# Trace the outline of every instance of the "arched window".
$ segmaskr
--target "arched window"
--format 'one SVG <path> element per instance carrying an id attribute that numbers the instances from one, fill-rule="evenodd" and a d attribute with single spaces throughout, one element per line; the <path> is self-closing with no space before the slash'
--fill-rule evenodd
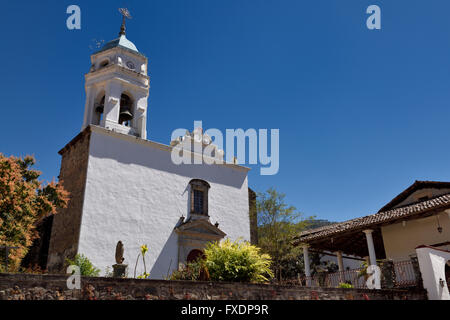
<path id="1" fill-rule="evenodd" d="M 131 120 L 133 119 L 132 108 L 133 105 L 132 100 L 128 95 L 124 94 L 121 95 L 120 103 L 119 124 L 127 126 L 131 126 Z"/>
<path id="2" fill-rule="evenodd" d="M 190 213 L 204 215 L 208 216 L 208 192 L 210 185 L 206 181 L 198 179 L 194 179 L 190 181 Z"/>

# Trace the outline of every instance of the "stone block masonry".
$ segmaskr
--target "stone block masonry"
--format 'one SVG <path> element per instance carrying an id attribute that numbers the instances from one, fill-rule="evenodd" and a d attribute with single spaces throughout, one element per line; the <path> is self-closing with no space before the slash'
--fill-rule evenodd
<path id="1" fill-rule="evenodd" d="M 86 178 L 89 154 L 90 134 L 90 127 L 78 135 L 59 152 L 62 157 L 59 179 L 62 183 L 65 189 L 70 192 L 70 199 L 67 208 L 60 209 L 53 219 L 53 223 L 51 229 L 51 237 L 48 255 L 47 268 L 52 272 L 64 272 L 63 268 L 66 258 L 73 259 L 77 252 L 80 230 Z"/>
<path id="2" fill-rule="evenodd" d="M 5 274 L 0 274 L 0 300 L 426 300 L 426 292 L 422 290 L 379 290 L 324 288 L 309 288 L 293 285 L 255 284 L 246 283 L 175 281 L 103 278 L 97 277 L 82 277 L 80 289 L 68 290 L 66 285 L 67 275 Z"/>

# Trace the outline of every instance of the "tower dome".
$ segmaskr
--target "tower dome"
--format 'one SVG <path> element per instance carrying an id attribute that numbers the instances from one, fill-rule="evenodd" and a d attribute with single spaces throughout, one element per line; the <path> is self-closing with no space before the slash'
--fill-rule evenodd
<path id="1" fill-rule="evenodd" d="M 139 52 L 137 48 L 134 44 L 134 43 L 127 39 L 125 34 L 121 34 L 119 37 L 106 43 L 106 44 L 96 53 L 101 52 L 112 48 L 119 47 L 139 53 Z"/>

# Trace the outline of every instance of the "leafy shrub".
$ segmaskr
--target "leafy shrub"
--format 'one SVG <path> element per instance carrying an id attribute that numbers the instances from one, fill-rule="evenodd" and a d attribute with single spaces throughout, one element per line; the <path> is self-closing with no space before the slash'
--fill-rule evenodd
<path id="1" fill-rule="evenodd" d="M 271 257 L 267 254 L 261 254 L 259 248 L 247 242 L 241 242 L 237 240 L 233 242 L 228 239 L 221 242 L 217 242 L 208 244 L 205 250 L 205 254 L 206 258 L 205 263 L 211 280 L 216 281 L 256 282 L 263 282 L 274 276 L 270 268 L 271 262 Z"/>
<path id="2" fill-rule="evenodd" d="M 90 261 L 87 257 L 82 254 L 77 254 L 74 260 L 66 259 L 66 262 L 70 265 L 75 265 L 79 267 L 80 268 L 80 272 L 82 276 L 98 276 L 100 272 L 100 270 L 95 267 Z"/>
<path id="3" fill-rule="evenodd" d="M 43 270 L 39 265 L 35 264 L 35 265 L 24 268 L 20 268 L 20 272 L 30 274 L 46 274 L 48 273 L 47 270 Z"/>
<path id="4" fill-rule="evenodd" d="M 339 284 L 338 288 L 342 288 L 346 289 L 353 288 L 355 287 L 351 284 L 347 283 L 339 283 Z"/>
<path id="5" fill-rule="evenodd" d="M 193 262 L 190 262 L 180 268 L 180 270 L 175 270 L 169 278 L 169 280 L 189 280 L 194 281 L 199 280 L 200 276 L 200 271 L 202 267 L 202 262 L 204 265 L 204 260 L 203 263 L 200 259 Z"/>

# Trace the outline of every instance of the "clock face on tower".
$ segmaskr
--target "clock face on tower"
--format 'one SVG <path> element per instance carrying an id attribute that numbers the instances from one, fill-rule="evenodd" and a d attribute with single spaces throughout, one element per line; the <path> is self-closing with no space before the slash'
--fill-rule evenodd
<path id="1" fill-rule="evenodd" d="M 134 70 L 135 68 L 134 64 L 130 61 L 129 60 L 126 64 L 126 66 L 130 69 Z"/>

